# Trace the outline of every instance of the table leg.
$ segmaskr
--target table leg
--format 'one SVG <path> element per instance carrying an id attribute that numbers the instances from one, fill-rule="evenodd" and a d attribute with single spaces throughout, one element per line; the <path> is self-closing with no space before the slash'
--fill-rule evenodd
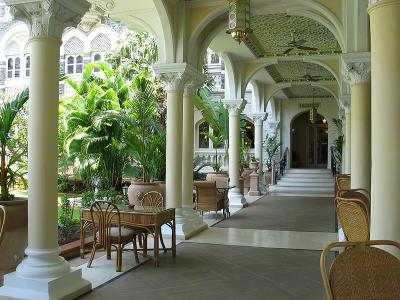
<path id="1" fill-rule="evenodd" d="M 160 226 L 156 225 L 158 226 L 155 226 L 154 241 L 154 257 L 155 267 L 159 267 L 159 238 Z"/>
<path id="2" fill-rule="evenodd" d="M 84 226 L 83 222 L 85 222 L 81 220 L 80 223 L 80 256 L 83 260 L 84 257 L 85 251 L 85 237 Z"/>
<path id="3" fill-rule="evenodd" d="M 176 257 L 176 227 L 175 220 L 173 220 L 172 223 L 172 251 L 173 257 Z"/>

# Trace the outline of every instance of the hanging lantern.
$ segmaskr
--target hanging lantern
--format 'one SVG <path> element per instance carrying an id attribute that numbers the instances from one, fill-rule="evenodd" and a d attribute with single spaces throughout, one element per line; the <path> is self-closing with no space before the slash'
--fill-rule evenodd
<path id="1" fill-rule="evenodd" d="M 228 0 L 229 20 L 228 29 L 226 32 L 229 34 L 240 44 L 247 35 L 253 31 L 250 27 L 250 0 Z"/>
<path id="2" fill-rule="evenodd" d="M 310 118 L 309 118 L 311 123 L 314 124 L 316 122 L 317 114 L 317 109 L 314 103 L 314 86 L 312 89 L 312 108 L 310 110 Z"/>

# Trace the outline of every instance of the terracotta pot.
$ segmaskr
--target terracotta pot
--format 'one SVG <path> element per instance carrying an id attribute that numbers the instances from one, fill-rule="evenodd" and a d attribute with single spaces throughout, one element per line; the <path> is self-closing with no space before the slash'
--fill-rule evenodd
<path id="1" fill-rule="evenodd" d="M 264 172 L 265 180 L 265 185 L 267 189 L 270 184 L 271 186 L 272 172 L 270 171 L 266 171 Z"/>
<path id="2" fill-rule="evenodd" d="M 24 252 L 27 247 L 28 241 L 28 198 L 20 198 L 16 197 L 14 200 L 8 201 L 0 201 L 0 205 L 4 206 L 6 215 L 5 219 L 4 232 L 2 239 L 0 241 L 0 272 L 3 273 L 14 271 L 17 266 L 22 260 L 25 254 Z"/>
<path id="3" fill-rule="evenodd" d="M 158 183 L 161 190 L 161 193 L 163 196 L 165 200 L 166 189 L 166 185 L 165 181 L 155 181 L 155 183 Z"/>
<path id="4" fill-rule="evenodd" d="M 217 185 L 221 186 L 225 185 L 228 186 L 229 184 L 229 176 L 227 172 L 209 172 L 206 177 L 206 181 L 215 181 Z"/>
<path id="5" fill-rule="evenodd" d="M 140 205 L 138 199 L 138 193 L 142 193 L 144 194 L 150 191 L 156 191 L 161 193 L 161 194 L 165 193 L 159 183 L 154 182 L 152 183 L 142 182 L 136 181 L 132 181 L 128 189 L 128 194 L 129 204 L 132 205 Z"/>

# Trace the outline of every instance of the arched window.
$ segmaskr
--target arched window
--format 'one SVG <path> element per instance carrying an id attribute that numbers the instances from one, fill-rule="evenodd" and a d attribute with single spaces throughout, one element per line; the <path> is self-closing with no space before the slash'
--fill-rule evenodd
<path id="1" fill-rule="evenodd" d="M 28 56 L 30 55 L 26 56 L 25 61 L 25 76 L 28 77 L 30 76 L 30 56 Z"/>
<path id="2" fill-rule="evenodd" d="M 93 61 L 94 63 L 97 62 L 101 61 L 102 57 L 101 54 L 98 53 L 93 56 Z M 99 68 L 95 67 L 94 70 L 94 72 L 99 72 L 100 70 Z"/>
<path id="3" fill-rule="evenodd" d="M 18 56 L 16 59 L 15 57 L 14 76 L 15 78 L 19 78 L 20 77 L 21 61 L 21 60 Z"/>
<path id="4" fill-rule="evenodd" d="M 82 73 L 83 71 L 83 56 L 79 55 L 76 58 L 76 66 L 75 70 L 77 70 L 74 72 L 78 73 Z"/>
<path id="5" fill-rule="evenodd" d="M 204 122 L 199 125 L 199 135 L 198 142 L 199 148 L 209 148 L 209 140 L 207 136 L 206 137 L 205 132 L 209 132 L 209 126 L 207 122 Z"/>
<path id="6" fill-rule="evenodd" d="M 7 62 L 7 78 L 12 78 L 13 76 L 14 64 L 14 60 L 13 58 L 9 58 Z"/>
<path id="7" fill-rule="evenodd" d="M 69 56 L 67 59 L 67 74 L 73 74 L 74 72 L 74 66 L 75 58 L 73 56 Z"/>

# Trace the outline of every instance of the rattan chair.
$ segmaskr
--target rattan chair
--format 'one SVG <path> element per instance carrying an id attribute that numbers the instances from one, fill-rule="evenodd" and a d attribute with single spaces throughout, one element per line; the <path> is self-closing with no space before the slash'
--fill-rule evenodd
<path id="1" fill-rule="evenodd" d="M 218 210 L 222 210 L 224 219 L 225 217 L 225 206 L 224 201 L 225 201 L 224 197 L 225 195 L 217 190 L 215 181 L 211 182 L 202 182 L 196 183 L 195 188 L 196 186 L 196 192 L 195 209 L 203 215 L 206 210 L 206 212 L 215 211 L 216 213 L 216 220 L 218 217 Z"/>
<path id="2" fill-rule="evenodd" d="M 0 205 L 0 244 L 1 244 L 3 237 L 5 229 L 6 216 L 6 212 L 4 206 Z"/>
<path id="3" fill-rule="evenodd" d="M 343 190 L 347 190 L 351 189 L 351 176 L 348 174 L 343 174 L 341 175 L 337 175 L 335 178 L 335 195 L 337 196 L 339 191 Z"/>
<path id="4" fill-rule="evenodd" d="M 156 191 L 149 191 L 139 198 L 139 204 L 143 207 L 141 208 L 145 209 L 149 207 L 154 208 L 164 208 L 165 204 L 164 199 L 162 194 Z M 144 236 L 144 242 L 143 247 L 142 245 L 145 254 L 147 254 L 147 238 L 150 233 L 148 231 L 144 230 L 145 231 L 140 234 Z M 167 250 L 165 244 L 163 240 L 162 234 L 160 231 L 160 241 L 165 253 L 167 252 Z M 150 231 L 151 229 L 153 234 L 154 232 L 154 228 L 150 228 Z"/>
<path id="5" fill-rule="evenodd" d="M 399 252 L 400 248 L 400 244 L 393 241 L 382 240 L 380 241 L 352 242 L 337 242 L 327 245 L 321 254 L 320 265 L 324 286 L 326 291 L 327 299 L 332 300 L 371 300 L 394 299 L 400 299 L 400 261 L 393 255 L 381 249 L 372 246 L 379 245 L 394 246 Z M 326 262 L 328 253 L 334 248 L 347 248 L 335 258 L 328 273 Z"/>
<path id="6" fill-rule="evenodd" d="M 336 213 L 339 221 L 342 225 L 343 231 L 347 241 L 366 241 L 370 239 L 370 208 L 369 195 L 368 191 L 357 189 L 359 190 L 343 190 L 338 192 L 338 197 L 335 198 Z"/>
<path id="7" fill-rule="evenodd" d="M 111 247 L 115 248 L 117 253 L 116 266 L 116 271 L 121 273 L 122 265 L 122 252 L 127 244 L 133 242 L 134 255 L 137 263 L 139 263 L 136 242 L 136 236 L 141 232 L 133 228 L 128 228 L 121 226 L 120 215 L 118 207 L 110 202 L 106 201 L 96 201 L 90 206 L 90 211 L 93 229 L 94 242 L 93 243 L 91 255 L 87 265 L 89 269 L 92 264 L 96 250 L 100 248 L 107 250 L 107 259 L 111 259 Z"/>

